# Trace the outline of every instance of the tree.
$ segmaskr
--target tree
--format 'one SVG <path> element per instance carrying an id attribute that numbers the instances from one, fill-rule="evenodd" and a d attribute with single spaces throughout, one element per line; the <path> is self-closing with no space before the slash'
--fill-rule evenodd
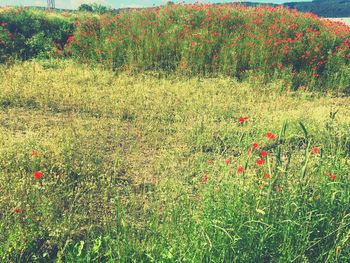
<path id="1" fill-rule="evenodd" d="M 93 7 L 87 4 L 81 4 L 78 8 L 79 11 L 92 12 L 93 12 Z"/>
<path id="2" fill-rule="evenodd" d="M 109 7 L 94 3 L 92 5 L 93 12 L 101 14 L 108 13 L 112 11 L 113 10 Z"/>

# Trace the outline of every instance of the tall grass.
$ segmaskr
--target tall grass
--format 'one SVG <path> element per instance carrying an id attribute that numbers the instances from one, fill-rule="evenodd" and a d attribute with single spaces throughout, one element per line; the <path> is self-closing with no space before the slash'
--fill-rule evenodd
<path id="1" fill-rule="evenodd" d="M 261 7 L 251 8 L 238 5 L 196 5 L 176 5 L 123 13 L 119 15 L 103 15 L 99 18 L 93 17 L 77 21 L 77 30 L 66 49 L 78 59 L 85 62 L 97 61 L 115 69 L 176 71 L 190 75 L 202 75 L 207 76 L 222 75 L 245 79 L 252 75 L 259 75 L 263 82 L 267 82 L 277 79 L 284 79 L 286 87 L 327 89 L 341 91 L 349 91 L 350 28 L 344 24 L 321 19 L 314 15 L 283 8 Z"/>
<path id="2" fill-rule="evenodd" d="M 195 5 L 172 5 L 117 14 L 109 13 L 100 15 L 83 13 L 51 13 L 19 7 L 2 8 L 0 12 L 0 58 L 3 63 L 12 58 L 23 59 L 55 57 L 60 56 L 73 57 L 83 62 L 97 62 L 115 70 L 143 71 L 152 70 L 171 72 L 175 71 L 182 75 L 216 76 L 221 75 L 233 77 L 242 80 L 258 75 L 261 82 L 265 83 L 279 79 L 283 79 L 286 88 L 293 88 L 333 90 L 343 92 L 349 92 L 350 30 L 344 23 L 321 19 L 314 15 L 278 7 L 246 7 L 238 5 Z"/>
<path id="3" fill-rule="evenodd" d="M 346 262 L 349 258 L 350 201 L 349 164 L 350 151 L 349 98 L 332 98 L 302 91 L 277 93 L 280 83 L 262 86 L 258 89 L 254 83 L 240 83 L 230 78 L 219 78 L 202 80 L 152 77 L 144 74 L 133 76 L 122 74 L 118 76 L 109 71 L 63 62 L 26 63 L 0 69 L 0 143 L 0 262 L 211 262 Z M 44 174 L 40 179 L 33 176 L 38 170 Z"/>

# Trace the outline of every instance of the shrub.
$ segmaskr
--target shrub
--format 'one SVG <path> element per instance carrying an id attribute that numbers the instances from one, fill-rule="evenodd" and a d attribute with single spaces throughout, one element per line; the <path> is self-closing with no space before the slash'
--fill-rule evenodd
<path id="1" fill-rule="evenodd" d="M 62 49 L 68 38 L 74 30 L 74 24 L 72 19 L 56 15 L 48 15 L 41 11 L 30 10 L 25 8 L 11 8 L 13 7 L 0 11 L 0 22 L 1 24 L 0 33 L 2 41 L 0 43 L 0 58 L 2 62 L 9 57 L 15 57 L 22 60 L 28 59 L 39 56 L 48 57 L 58 48 Z"/>
<path id="2" fill-rule="evenodd" d="M 93 9 L 91 5 L 85 4 L 81 4 L 78 8 L 79 11 L 88 12 L 93 12 Z"/>

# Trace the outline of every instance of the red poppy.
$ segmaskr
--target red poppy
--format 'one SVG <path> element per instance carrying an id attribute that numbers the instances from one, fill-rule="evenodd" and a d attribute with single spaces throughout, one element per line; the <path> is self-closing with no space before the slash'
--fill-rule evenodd
<path id="1" fill-rule="evenodd" d="M 243 173 L 244 171 L 244 170 L 243 166 L 240 166 L 237 170 L 238 173 Z"/>
<path id="2" fill-rule="evenodd" d="M 334 174 L 330 174 L 329 176 L 330 180 L 335 181 L 337 177 L 335 173 Z"/>
<path id="3" fill-rule="evenodd" d="M 32 154 L 30 155 L 35 156 L 39 156 L 39 152 L 32 152 Z"/>
<path id="4" fill-rule="evenodd" d="M 312 154 L 318 154 L 319 152 L 319 148 L 318 147 L 314 147 L 312 152 L 314 153 Z"/>
<path id="5" fill-rule="evenodd" d="M 265 161 L 263 160 L 265 159 L 260 159 L 256 161 L 257 165 L 263 165 Z"/>
<path id="6" fill-rule="evenodd" d="M 209 178 L 208 174 L 205 174 L 202 180 L 203 185 L 204 184 L 208 184 L 207 183 L 209 179 Z"/>
<path id="7" fill-rule="evenodd" d="M 243 123 L 248 120 L 249 117 L 245 116 L 241 116 L 243 117 L 239 117 L 238 121 L 239 123 Z"/>
<path id="8" fill-rule="evenodd" d="M 43 177 L 43 173 L 41 171 L 38 171 L 34 172 L 34 178 L 37 179 L 41 179 Z"/>
<path id="9" fill-rule="evenodd" d="M 267 151 L 263 150 L 264 151 L 260 151 L 262 152 L 260 153 L 262 157 L 268 156 L 267 155 Z"/>
<path id="10" fill-rule="evenodd" d="M 68 43 L 70 43 L 74 41 L 75 39 L 75 37 L 71 35 L 71 36 L 68 37 L 67 42 Z"/>
<path id="11" fill-rule="evenodd" d="M 268 179 L 272 176 L 268 173 L 266 173 L 264 177 L 266 178 L 264 179 Z"/>
<path id="12" fill-rule="evenodd" d="M 73 51 L 71 50 L 69 50 L 69 55 L 72 55 L 73 53 Z"/>
<path id="13" fill-rule="evenodd" d="M 225 162 L 227 165 L 231 163 L 233 161 L 231 159 L 227 159 L 226 161 L 225 159 Z"/>
<path id="14" fill-rule="evenodd" d="M 17 213 L 22 213 L 24 211 L 20 209 L 15 209 L 14 212 Z"/>
<path id="15" fill-rule="evenodd" d="M 269 139 L 276 139 L 276 135 L 275 134 L 271 132 L 267 132 L 266 134 L 266 138 Z"/>
<path id="16" fill-rule="evenodd" d="M 256 149 L 260 146 L 256 143 L 253 143 L 252 145 L 254 149 Z"/>

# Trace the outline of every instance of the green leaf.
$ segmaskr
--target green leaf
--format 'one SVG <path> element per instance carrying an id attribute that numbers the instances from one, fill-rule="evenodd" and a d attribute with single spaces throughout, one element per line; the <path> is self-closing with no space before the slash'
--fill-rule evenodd
<path id="1" fill-rule="evenodd" d="M 77 256 L 80 257 L 82 253 L 84 246 L 85 243 L 82 239 L 79 244 Z"/>
<path id="2" fill-rule="evenodd" d="M 299 124 L 301 127 L 304 133 L 306 139 L 308 139 L 308 132 L 305 126 L 302 122 L 299 122 Z"/>
<path id="3" fill-rule="evenodd" d="M 256 209 L 256 213 L 257 212 L 260 214 L 265 215 L 266 213 L 264 210 L 260 209 Z"/>

